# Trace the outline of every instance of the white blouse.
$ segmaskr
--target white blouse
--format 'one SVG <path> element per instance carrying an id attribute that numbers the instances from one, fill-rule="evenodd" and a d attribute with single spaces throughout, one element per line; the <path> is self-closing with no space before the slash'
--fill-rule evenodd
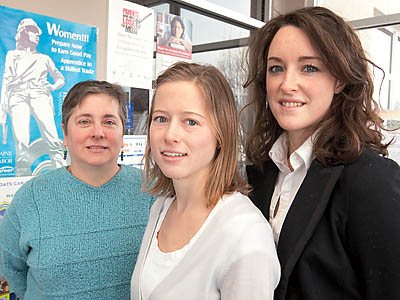
<path id="1" fill-rule="evenodd" d="M 169 252 L 163 252 L 159 249 L 157 237 L 162 223 L 169 208 L 175 199 L 176 198 L 168 198 L 165 202 L 156 226 L 156 233 L 152 238 L 148 254 L 144 263 L 140 284 L 141 284 L 142 298 L 145 300 L 149 298 L 155 288 L 179 263 L 184 256 L 189 250 L 202 233 L 204 229 L 216 213 L 222 206 L 224 202 L 222 198 L 212 210 L 198 231 L 185 246 L 175 251 Z"/>
<path id="2" fill-rule="evenodd" d="M 275 142 L 270 150 L 269 155 L 272 160 L 279 169 L 279 172 L 270 206 L 269 219 L 272 229 L 275 243 L 278 244 L 280 233 L 286 216 L 303 181 L 314 158 L 313 152 L 313 140 L 315 133 L 311 136 L 297 149 L 291 154 L 289 158 L 293 171 L 290 170 L 287 160 L 288 147 L 287 134 L 283 133 Z"/>

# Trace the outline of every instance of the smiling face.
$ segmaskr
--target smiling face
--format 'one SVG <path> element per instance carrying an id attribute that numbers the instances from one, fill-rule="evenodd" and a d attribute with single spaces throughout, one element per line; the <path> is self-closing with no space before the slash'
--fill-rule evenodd
<path id="1" fill-rule="evenodd" d="M 149 134 L 152 158 L 166 177 L 173 179 L 175 185 L 176 181 L 188 183 L 205 183 L 208 175 L 210 166 L 214 158 L 217 145 L 217 140 L 215 136 L 209 115 L 206 109 L 205 99 L 201 91 L 194 83 L 187 81 L 175 81 L 161 84 L 158 88 L 154 100 Z"/>
<path id="2" fill-rule="evenodd" d="M 174 30 L 175 35 L 173 36 L 181 38 L 183 33 L 183 28 L 180 22 L 179 21 L 175 21 L 174 24 L 175 32 Z"/>
<path id="3" fill-rule="evenodd" d="M 117 100 L 108 95 L 102 94 L 88 94 L 77 106 L 73 108 L 72 112 L 65 129 L 63 124 L 64 140 L 64 144 L 68 149 L 71 159 L 71 169 L 83 171 L 88 169 L 101 168 L 106 171 L 112 172 L 118 168 L 117 161 L 123 142 L 123 126 L 122 121 L 119 115 L 119 106 Z"/>
<path id="4" fill-rule="evenodd" d="M 291 150 L 297 149 L 317 128 L 319 123 L 329 109 L 335 93 L 339 93 L 343 87 L 340 83 L 329 71 L 322 61 L 319 54 L 314 50 L 308 37 L 302 30 L 296 27 L 290 25 L 281 28 L 276 34 L 271 43 L 268 54 L 267 63 L 266 86 L 269 107 L 280 126 L 288 133 L 289 141 Z"/>

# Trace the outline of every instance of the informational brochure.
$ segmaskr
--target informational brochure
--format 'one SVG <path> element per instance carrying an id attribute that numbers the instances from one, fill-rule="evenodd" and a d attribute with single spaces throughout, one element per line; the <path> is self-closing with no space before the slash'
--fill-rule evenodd
<path id="1" fill-rule="evenodd" d="M 109 1 L 108 29 L 107 48 L 107 80 L 113 83 L 117 83 L 123 86 L 150 89 L 152 85 L 153 74 L 154 70 L 153 65 L 154 39 L 154 10 L 131 2 L 119 0 Z"/>

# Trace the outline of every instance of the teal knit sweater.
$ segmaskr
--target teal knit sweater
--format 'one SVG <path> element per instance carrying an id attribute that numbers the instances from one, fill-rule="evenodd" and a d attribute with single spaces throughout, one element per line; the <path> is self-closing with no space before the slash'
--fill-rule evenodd
<path id="1" fill-rule="evenodd" d="M 128 300 L 130 296 L 130 278 L 133 271 L 140 245 L 147 221 L 152 198 L 140 191 L 140 171 L 131 167 L 122 166 L 119 172 L 107 183 L 97 188 L 86 184 L 74 177 L 64 168 L 57 169 L 34 178 L 22 186 L 15 195 L 4 219 L 0 224 L 0 266 L 13 290 L 24 300 L 97 299 Z"/>

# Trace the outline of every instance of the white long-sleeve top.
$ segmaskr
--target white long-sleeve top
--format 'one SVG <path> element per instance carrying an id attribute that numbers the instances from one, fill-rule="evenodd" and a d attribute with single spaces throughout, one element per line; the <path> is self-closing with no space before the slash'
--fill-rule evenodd
<path id="1" fill-rule="evenodd" d="M 214 214 L 210 214 L 211 218 L 207 222 L 194 242 L 178 263 L 154 289 L 150 296 L 146 299 L 142 297 L 141 285 L 143 267 L 147 259 L 152 239 L 157 233 L 157 224 L 164 206 L 164 202 L 169 200 L 165 198 L 159 198 L 153 205 L 131 283 L 131 300 L 173 300 L 177 299 L 198 300 L 221 300 L 245 299 L 260 300 L 273 299 L 273 292 L 279 281 L 280 269 L 271 228 L 261 213 L 252 203 L 249 198 L 239 193 L 223 196 L 220 201 L 225 202 Z"/>

